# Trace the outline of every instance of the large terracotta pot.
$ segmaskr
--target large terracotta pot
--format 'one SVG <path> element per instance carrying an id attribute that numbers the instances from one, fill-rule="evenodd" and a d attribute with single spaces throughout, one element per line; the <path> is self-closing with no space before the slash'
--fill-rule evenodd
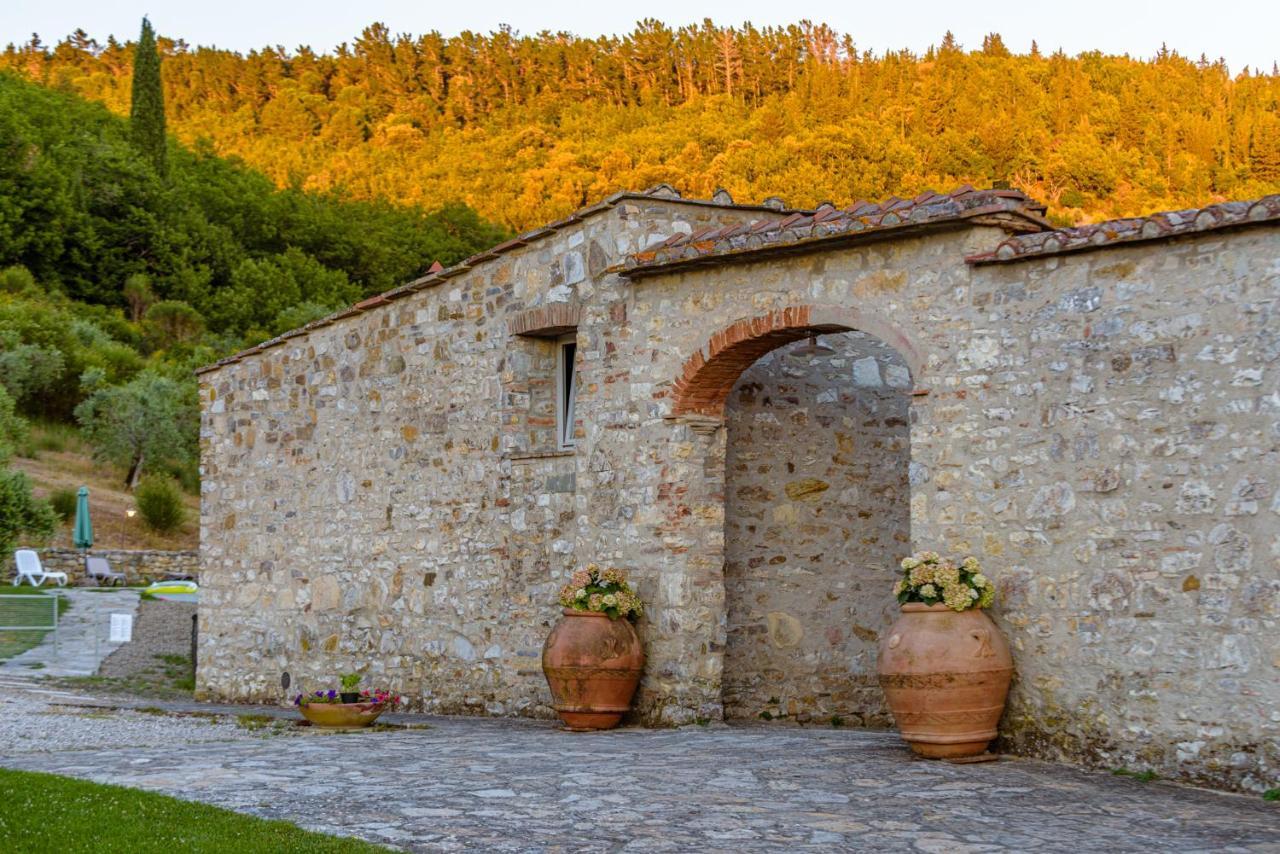
<path id="1" fill-rule="evenodd" d="M 879 680 L 902 737 L 917 754 L 931 758 L 951 758 L 981 754 L 996 734 L 1012 675 L 1012 659 L 1004 635 L 981 609 L 956 612 L 941 604 L 906 603 L 901 607 L 902 615 L 882 641 L 878 661 Z"/>
<path id="2" fill-rule="evenodd" d="M 544 646 L 542 661 L 544 672 L 553 697 L 555 709 L 570 731 L 584 731 L 615 728 L 629 708 L 643 669 L 644 657 L 640 641 L 630 622 L 626 618 L 611 619 L 605 614 L 564 609 L 562 618 L 552 630 Z"/>
<path id="3" fill-rule="evenodd" d="M 303 703 L 298 706 L 299 712 L 315 726 L 330 728 L 351 729 L 367 727 L 379 717 L 387 707 L 386 703 L 363 702 L 361 703 Z"/>

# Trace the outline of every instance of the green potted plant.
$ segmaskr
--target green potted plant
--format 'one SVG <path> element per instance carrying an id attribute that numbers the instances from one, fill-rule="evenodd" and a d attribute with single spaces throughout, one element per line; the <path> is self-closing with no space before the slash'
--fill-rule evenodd
<path id="1" fill-rule="evenodd" d="M 356 703 L 360 701 L 360 695 L 358 689 L 359 684 L 362 678 L 359 673 L 339 674 L 341 688 L 340 695 L 342 703 Z"/>

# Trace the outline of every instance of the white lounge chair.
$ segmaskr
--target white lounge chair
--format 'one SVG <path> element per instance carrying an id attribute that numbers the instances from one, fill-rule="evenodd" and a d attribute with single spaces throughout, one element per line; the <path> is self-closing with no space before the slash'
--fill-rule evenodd
<path id="1" fill-rule="evenodd" d="M 118 584 L 123 585 L 127 583 L 126 575 L 122 572 L 117 572 L 112 570 L 107 559 L 99 556 L 89 556 L 86 561 L 86 576 L 89 581 L 94 582 L 101 586 L 113 585 Z"/>
<path id="2" fill-rule="evenodd" d="M 41 586 L 45 580 L 53 579 L 60 586 L 65 586 L 67 582 L 67 575 L 63 572 L 46 572 L 41 565 L 37 552 L 29 549 L 19 549 L 14 552 L 17 572 L 13 582 L 14 587 L 20 585 L 24 579 L 29 581 L 33 587 Z"/>

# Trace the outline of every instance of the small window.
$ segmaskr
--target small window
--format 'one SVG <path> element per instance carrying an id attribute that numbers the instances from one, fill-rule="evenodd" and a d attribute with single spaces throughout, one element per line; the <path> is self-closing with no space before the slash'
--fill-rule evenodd
<path id="1" fill-rule="evenodd" d="M 557 379 L 556 390 L 557 422 L 556 426 L 558 446 L 562 449 L 572 449 L 575 445 L 574 433 L 576 388 L 576 335 L 570 335 L 557 339 Z"/>

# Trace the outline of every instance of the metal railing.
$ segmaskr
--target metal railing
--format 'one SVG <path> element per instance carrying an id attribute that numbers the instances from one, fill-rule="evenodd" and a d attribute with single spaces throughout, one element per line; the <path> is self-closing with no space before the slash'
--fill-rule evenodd
<path id="1" fill-rule="evenodd" d="M 58 630 L 60 595 L 17 595 L 0 593 L 0 660 L 10 658 L 38 645 L 49 631 L 53 632 L 55 656 L 58 654 Z M 21 639 L 14 636 L 25 632 L 40 633 L 29 639 Z"/>

